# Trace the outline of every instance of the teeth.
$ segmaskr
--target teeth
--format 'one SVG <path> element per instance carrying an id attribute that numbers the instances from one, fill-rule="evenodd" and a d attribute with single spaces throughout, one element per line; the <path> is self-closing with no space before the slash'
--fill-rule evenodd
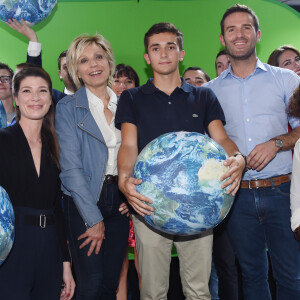
<path id="1" fill-rule="evenodd" d="M 100 74 L 103 72 L 101 71 L 94 71 L 96 72 L 91 72 L 90 74 L 91 76 L 95 75 Z"/>

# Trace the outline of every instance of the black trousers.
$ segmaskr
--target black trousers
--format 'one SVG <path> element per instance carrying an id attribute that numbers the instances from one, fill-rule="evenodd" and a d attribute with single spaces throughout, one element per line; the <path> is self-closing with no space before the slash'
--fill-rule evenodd
<path id="1" fill-rule="evenodd" d="M 63 271 L 61 250 L 58 244 L 56 225 L 48 225 L 44 228 L 37 226 L 29 225 L 25 225 L 20 222 L 15 224 L 15 239 L 14 244 L 10 253 L 6 260 L 0 268 L 0 299 L 19 300 L 58 300 L 60 297 L 60 292 L 62 281 L 62 275 Z M 14 207 L 15 214 L 21 221 L 24 214 L 35 215 L 45 214 L 47 215 L 51 213 L 49 210 L 39 210 L 21 207 Z"/>
<path id="2" fill-rule="evenodd" d="M 238 292 L 239 288 L 238 277 L 238 271 L 236 263 L 236 256 L 230 240 L 226 230 L 226 219 L 221 224 L 214 228 L 213 254 L 213 258 L 217 272 L 219 281 L 219 294 L 220 300 L 238 300 Z"/>

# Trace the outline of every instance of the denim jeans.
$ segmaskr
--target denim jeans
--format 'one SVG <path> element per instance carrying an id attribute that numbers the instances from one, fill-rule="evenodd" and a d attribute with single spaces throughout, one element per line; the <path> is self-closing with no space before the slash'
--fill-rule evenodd
<path id="1" fill-rule="evenodd" d="M 86 231 L 85 224 L 78 211 L 72 198 L 65 195 L 63 197 L 63 203 L 71 254 L 74 266 L 76 279 L 76 300 L 96 300 L 103 299 L 105 300 L 116 299 L 116 291 L 118 287 L 120 273 L 128 244 L 129 226 L 129 218 L 125 215 L 121 215 L 119 208 L 120 204 L 126 200 L 117 187 L 117 183 L 111 184 L 104 183 L 102 189 L 98 206 L 104 218 L 105 232 L 105 238 L 102 243 L 100 252 L 97 256 L 94 251 L 88 258 L 87 254 L 90 244 L 81 249 L 79 247 L 83 240 L 78 241 L 77 238 Z"/>
<path id="2" fill-rule="evenodd" d="M 268 266 L 266 248 L 269 249 L 270 256 L 277 287 L 277 300 L 300 300 L 300 255 L 299 244 L 294 238 L 291 228 L 290 219 L 291 215 L 290 208 L 290 182 L 268 188 L 250 189 L 240 189 L 227 224 L 228 233 L 231 239 L 241 266 L 242 272 L 244 300 L 267 300 L 271 299 L 267 278 L 268 270 Z"/>

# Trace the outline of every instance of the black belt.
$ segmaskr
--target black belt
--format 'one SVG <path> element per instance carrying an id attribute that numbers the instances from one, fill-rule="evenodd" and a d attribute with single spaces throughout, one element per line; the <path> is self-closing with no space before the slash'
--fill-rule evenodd
<path id="1" fill-rule="evenodd" d="M 108 184 L 118 183 L 118 175 L 105 175 L 104 180 L 105 183 Z"/>
<path id="2" fill-rule="evenodd" d="M 15 217 L 15 222 L 18 224 L 28 225 L 42 227 L 40 228 L 44 228 L 48 225 L 52 225 L 55 224 L 55 218 L 53 214 L 51 215 L 46 215 L 43 214 L 39 215 L 21 215 L 23 216 L 17 215 Z"/>

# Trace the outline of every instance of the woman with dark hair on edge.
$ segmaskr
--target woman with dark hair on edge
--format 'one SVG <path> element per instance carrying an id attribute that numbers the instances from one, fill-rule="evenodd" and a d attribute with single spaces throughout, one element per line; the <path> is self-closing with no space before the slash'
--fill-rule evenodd
<path id="1" fill-rule="evenodd" d="M 112 90 L 116 93 L 117 96 L 120 96 L 124 90 L 131 89 L 129 88 L 139 87 L 139 78 L 136 72 L 131 66 L 123 64 L 118 64 L 115 69 L 115 72 L 113 76 L 114 81 L 113 82 L 111 86 Z"/>
<path id="2" fill-rule="evenodd" d="M 289 69 L 293 71 L 299 76 L 300 76 L 300 54 L 299 50 L 294 47 L 290 45 L 284 45 L 274 50 L 269 57 L 268 62 L 268 64 L 279 67 Z"/>
<path id="3" fill-rule="evenodd" d="M 126 215 L 128 211 L 123 203 L 127 200 L 119 190 L 118 185 L 117 156 L 121 141 L 121 132 L 114 127 L 114 118 L 117 105 L 117 96 L 109 87 L 113 81 L 114 65 L 113 53 L 109 42 L 102 36 L 98 34 L 91 36 L 86 34 L 77 37 L 71 42 L 67 55 L 67 63 L 69 72 L 78 90 L 74 95 L 65 97 L 56 106 L 55 124 L 59 142 L 61 172 L 60 176 L 62 181 L 64 212 L 67 223 L 67 229 L 77 282 L 76 295 L 76 300 L 115 300 L 121 268 L 125 256 L 129 231 L 129 220 Z M 124 208 L 120 212 L 119 207 Z"/>
<path id="4" fill-rule="evenodd" d="M 41 68 L 29 68 L 21 71 L 14 76 L 14 97 L 17 108 L 17 123 L 10 127 L 0 130 L 0 185 L 7 191 L 13 205 L 15 214 L 15 240 L 11 252 L 6 260 L 0 268 L 0 287 L 1 299 L 18 300 L 22 299 L 31 300 L 53 300 L 57 299 L 70 300 L 73 296 L 75 285 L 71 271 L 69 255 L 63 217 L 61 209 L 61 193 L 60 189 L 58 147 L 54 126 L 54 119 L 53 105 L 51 96 L 52 86 L 50 76 Z M 61 292 L 62 282 L 65 286 Z"/>
<path id="5" fill-rule="evenodd" d="M 122 63 L 117 65 L 113 76 L 113 82 L 111 86 L 112 90 L 115 92 L 118 97 L 120 97 L 123 91 L 126 90 L 137 87 L 139 87 L 139 79 L 138 75 L 134 69 L 130 66 Z M 127 300 L 127 277 L 129 265 L 128 254 L 127 250 L 123 264 L 121 272 L 117 294 L 117 300 Z M 129 235 L 128 242 L 128 246 L 134 248 L 134 262 L 138 277 L 140 282 L 140 277 L 138 269 L 137 253 L 136 249 L 134 229 L 132 220 L 130 215 Z M 121 212 L 127 207 L 125 203 L 120 208 Z"/>
<path id="6" fill-rule="evenodd" d="M 300 140 L 298 140 L 294 147 L 293 164 L 292 174 L 291 187 L 291 228 L 294 233 L 296 239 L 300 242 L 300 183 Z M 289 105 L 287 109 L 289 116 L 297 118 L 300 118 L 300 84 L 295 91 L 292 97 L 291 97 Z"/>

